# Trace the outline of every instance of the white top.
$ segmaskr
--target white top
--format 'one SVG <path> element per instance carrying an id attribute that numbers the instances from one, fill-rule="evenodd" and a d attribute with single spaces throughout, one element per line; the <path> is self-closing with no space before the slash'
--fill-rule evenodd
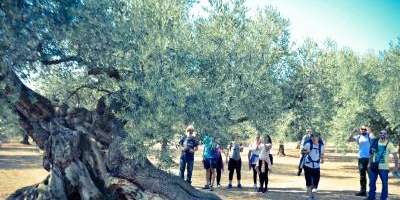
<path id="1" fill-rule="evenodd" d="M 304 165 L 310 168 L 319 169 L 320 167 L 320 160 L 321 156 L 319 152 L 321 152 L 321 154 L 324 154 L 324 145 L 314 144 L 312 145 L 312 149 L 310 149 L 311 145 L 310 143 L 306 143 L 304 146 L 304 150 L 305 149 L 309 152 L 306 156 Z M 319 151 L 319 147 L 321 146 L 321 151 Z"/>
<path id="2" fill-rule="evenodd" d="M 253 143 L 250 147 L 251 155 L 249 156 L 256 155 L 258 156 L 256 157 L 259 157 L 260 151 L 261 153 L 261 147 L 262 143 L 257 144 L 257 142 Z M 258 158 L 256 159 L 255 158 L 251 164 L 257 164 L 258 162 Z"/>

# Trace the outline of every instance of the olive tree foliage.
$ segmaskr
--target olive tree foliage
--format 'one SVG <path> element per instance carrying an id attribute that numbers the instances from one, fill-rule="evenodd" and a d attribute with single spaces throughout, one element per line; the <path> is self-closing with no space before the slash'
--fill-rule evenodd
<path id="1" fill-rule="evenodd" d="M 221 1 L 210 1 L 211 6 L 208 11 L 209 17 L 200 19 L 194 22 L 195 29 L 193 34 L 196 38 L 194 50 L 197 64 L 190 73 L 198 80 L 199 86 L 195 88 L 197 95 L 202 95 L 201 91 L 205 91 L 205 101 L 213 102 L 204 106 L 212 105 L 214 107 L 199 107 L 195 103 L 191 107 L 197 107 L 199 116 L 205 118 L 199 123 L 212 124 L 211 128 L 218 130 L 232 140 L 237 134 L 226 133 L 228 127 L 238 122 L 247 121 L 244 125 L 251 129 L 251 127 L 263 134 L 274 134 L 272 125 L 274 120 L 279 117 L 282 104 L 281 90 L 275 82 L 279 67 L 289 53 L 289 43 L 288 22 L 280 16 L 278 12 L 268 7 L 259 11 L 253 19 L 247 15 L 247 10 L 242 1 L 225 2 Z M 244 132 L 247 139 L 252 131 Z M 211 123 L 204 123 L 204 120 L 211 120 Z"/>
<path id="2" fill-rule="evenodd" d="M 150 147 L 160 143 L 172 144 L 176 136 L 182 132 L 184 126 L 189 123 L 194 123 L 200 134 L 205 133 L 215 134 L 227 141 L 232 139 L 232 127 L 243 122 L 263 133 L 273 133 L 272 123 L 280 114 L 282 97 L 280 88 L 276 85 L 279 68 L 289 55 L 289 43 L 288 22 L 271 8 L 261 9 L 253 19 L 249 17 L 243 1 L 211 1 L 210 17 L 193 20 L 189 20 L 187 13 L 193 1 L 137 1 L 133 0 L 117 1 L 50 1 L 21 0 L 1 2 L 1 56 L 2 73 L 12 69 L 27 83 L 37 91 L 56 103 L 85 108 L 94 109 L 99 99 L 103 99 L 112 109 L 115 114 L 126 122 L 125 128 L 129 133 L 123 145 L 128 155 L 134 157 L 146 155 Z M 242 133 L 248 137 L 249 132 Z"/>
<path id="3" fill-rule="evenodd" d="M 392 132 L 394 134 L 394 138 L 400 141 L 400 116 L 399 112 L 400 108 L 400 97 L 399 99 L 400 86 L 400 38 L 395 41 L 396 42 L 391 43 L 390 48 L 384 52 L 383 57 L 382 67 L 377 70 L 378 79 L 381 83 L 381 88 L 377 94 L 374 103 L 377 109 L 388 122 L 388 127 Z"/>
<path id="4" fill-rule="evenodd" d="M 320 133 L 323 137 L 329 137 L 331 133 L 330 129 L 331 125 L 331 119 L 335 116 L 338 103 L 335 98 L 338 90 L 338 84 L 336 75 L 339 67 L 337 60 L 337 49 L 335 43 L 331 41 L 327 41 L 323 46 L 319 46 L 314 42 L 310 40 L 306 40 L 303 44 L 292 53 L 292 57 L 286 66 L 288 71 L 286 79 L 281 83 L 282 91 L 284 97 L 285 113 L 281 123 L 277 124 L 283 132 L 281 132 L 281 139 L 287 138 L 299 140 L 305 134 L 305 130 L 310 127 L 316 132 Z M 287 124 L 287 128 L 281 126 L 285 123 Z"/>

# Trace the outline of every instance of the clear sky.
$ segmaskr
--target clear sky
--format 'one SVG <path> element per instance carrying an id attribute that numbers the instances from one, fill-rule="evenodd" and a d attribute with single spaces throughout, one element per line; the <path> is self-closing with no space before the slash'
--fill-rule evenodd
<path id="1" fill-rule="evenodd" d="M 311 38 L 321 43 L 328 38 L 332 39 L 338 43 L 339 47 L 347 46 L 361 53 L 371 49 L 377 50 L 383 50 L 387 48 L 390 41 L 394 40 L 400 36 L 400 0 L 247 0 L 246 4 L 250 10 L 250 12 L 254 12 L 257 8 L 269 5 L 276 7 L 281 14 L 290 21 L 290 27 L 292 42 L 300 43 L 306 38 Z M 202 15 L 202 6 L 208 6 L 208 0 L 200 0 L 200 4 L 194 7 L 192 13 Z"/>

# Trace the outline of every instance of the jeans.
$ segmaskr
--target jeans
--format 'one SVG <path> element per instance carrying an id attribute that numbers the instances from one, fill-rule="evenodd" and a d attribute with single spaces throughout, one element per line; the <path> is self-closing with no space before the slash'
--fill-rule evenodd
<path id="1" fill-rule="evenodd" d="M 368 169 L 369 158 L 359 158 L 358 163 L 359 172 L 360 176 L 360 191 L 362 192 L 366 192 L 367 179 L 366 176 Z"/>
<path id="2" fill-rule="evenodd" d="M 190 157 L 186 155 L 182 155 L 180 159 L 180 170 L 179 175 L 183 180 L 184 178 L 185 167 L 186 169 L 187 167 L 187 177 L 186 181 L 190 184 L 191 184 L 192 173 L 193 169 L 194 159 L 193 157 Z"/>
<path id="3" fill-rule="evenodd" d="M 382 182 L 381 200 L 387 200 L 388 196 L 388 178 L 389 170 L 380 170 L 377 172 L 370 170 L 368 172 L 370 182 L 369 185 L 369 194 L 368 192 L 369 199 L 374 200 L 375 200 L 376 190 L 376 183 L 378 176 L 378 174 Z"/>

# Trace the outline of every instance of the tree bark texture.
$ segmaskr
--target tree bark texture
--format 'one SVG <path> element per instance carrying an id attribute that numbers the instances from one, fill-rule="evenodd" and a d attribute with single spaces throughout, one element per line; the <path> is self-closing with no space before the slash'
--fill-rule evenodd
<path id="1" fill-rule="evenodd" d="M 214 194 L 199 191 L 178 177 L 167 173 L 157 168 L 147 160 L 140 163 L 133 159 L 127 158 L 121 151 L 122 142 L 127 135 L 123 127 L 124 123 L 110 112 L 102 98 L 99 102 L 96 111 L 90 111 L 80 108 L 70 108 L 65 105 L 55 106 L 46 98 L 33 91 L 24 85 L 16 74 L 11 69 L 7 76 L 5 94 L 0 94 L 7 98 L 9 105 L 13 106 L 21 119 L 21 125 L 28 134 L 44 152 L 43 159 L 43 166 L 49 173 L 48 177 L 41 183 L 20 189 L 7 198 L 11 200 L 58 199 L 147 199 L 175 199 L 190 200 L 221 199 Z"/>

